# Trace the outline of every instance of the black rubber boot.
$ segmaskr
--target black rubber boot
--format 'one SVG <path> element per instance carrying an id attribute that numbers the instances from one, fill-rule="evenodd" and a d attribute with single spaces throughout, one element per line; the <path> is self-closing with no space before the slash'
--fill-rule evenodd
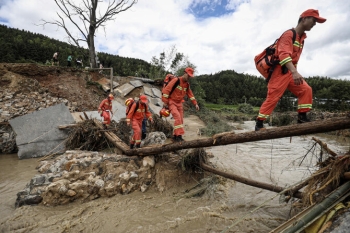
<path id="1" fill-rule="evenodd" d="M 136 144 L 135 147 L 136 149 L 140 148 L 140 144 Z"/>
<path id="2" fill-rule="evenodd" d="M 264 128 L 263 124 L 263 120 L 256 119 L 258 120 L 256 120 L 255 131 L 263 130 L 267 128 Z"/>
<path id="3" fill-rule="evenodd" d="M 301 124 L 302 123 L 310 122 L 310 119 L 307 118 L 307 116 L 306 112 L 302 112 L 304 113 L 298 113 L 298 118 L 297 123 Z"/>
<path id="4" fill-rule="evenodd" d="M 134 144 L 130 144 L 130 149 L 133 149 L 134 148 Z"/>
<path id="5" fill-rule="evenodd" d="M 178 141 L 177 140 L 177 136 L 175 135 L 173 135 L 172 140 L 174 142 Z"/>
<path id="6" fill-rule="evenodd" d="M 177 143 L 178 142 L 181 142 L 185 140 L 182 138 L 182 135 L 178 135 L 176 138 Z"/>
<path id="7" fill-rule="evenodd" d="M 142 137 L 141 137 L 143 141 L 146 137 L 146 133 L 143 133 L 142 131 Z"/>

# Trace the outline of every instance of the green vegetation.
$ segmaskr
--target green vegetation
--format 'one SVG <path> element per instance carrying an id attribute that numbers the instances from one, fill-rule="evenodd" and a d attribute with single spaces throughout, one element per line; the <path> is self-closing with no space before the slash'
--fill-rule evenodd
<path id="1" fill-rule="evenodd" d="M 192 104 L 186 104 L 190 110 L 184 114 L 196 114 L 207 124 L 207 128 L 202 131 L 206 134 L 211 135 L 230 130 L 230 128 L 225 121 L 242 121 L 255 119 L 261 105 L 266 98 L 267 86 L 264 78 L 237 72 L 233 70 L 227 70 L 212 74 L 200 75 L 190 81 L 192 89 L 201 109 L 198 113 L 193 108 Z M 67 43 L 52 39 L 42 35 L 21 30 L 9 28 L 4 25 L 0 25 L 0 62 L 15 63 L 37 63 L 51 65 L 52 54 L 59 52 L 59 61 L 61 66 L 66 66 L 68 54 L 73 56 L 73 66 L 77 57 L 82 57 L 84 66 L 90 63 L 88 58 L 89 54 L 87 49 L 78 48 Z M 113 67 L 114 75 L 125 76 L 139 76 L 162 80 L 168 71 L 178 75 L 182 75 L 185 66 L 196 67 L 187 58 L 185 54 L 177 52 L 175 45 L 167 52 L 161 53 L 159 57 L 153 57 L 151 63 L 138 59 L 122 57 L 101 52 L 98 54 L 100 62 L 106 67 Z M 312 87 L 314 96 L 313 109 L 327 111 L 350 111 L 350 81 L 317 76 L 306 78 L 307 83 Z M 273 112 L 286 112 L 291 111 L 296 112 L 297 105 L 291 92 L 286 91 Z M 289 115 L 275 123 L 281 125 L 288 124 L 292 119 Z M 96 85 L 94 82 L 86 85 Z"/>
<path id="2" fill-rule="evenodd" d="M 196 87 L 199 86 L 204 94 L 202 96 L 203 100 L 207 103 L 217 104 L 216 108 L 223 109 L 245 103 L 253 106 L 259 108 L 265 99 L 267 91 L 267 86 L 264 78 L 259 77 L 242 73 L 243 74 L 238 73 L 233 70 L 226 70 L 214 74 L 197 76 L 195 80 L 196 85 L 195 87 L 191 86 L 195 93 Z M 328 77 L 310 77 L 305 79 L 313 89 L 314 99 L 313 108 L 330 111 L 343 111 L 350 110 L 350 81 L 344 80 L 332 79 Z M 274 111 L 296 111 L 297 103 L 293 99 L 294 95 L 288 91 L 286 91 Z M 208 108 L 213 109 L 213 106 L 208 105 Z M 255 107 L 253 111 L 257 111 Z"/>
<path id="3" fill-rule="evenodd" d="M 73 58 L 72 62 L 72 66 L 75 66 L 75 61 L 78 57 L 82 58 L 84 66 L 90 66 L 88 49 L 79 48 L 64 42 L 49 38 L 43 35 L 22 30 L 10 28 L 4 25 L 0 25 L 0 62 L 7 63 L 35 63 L 51 65 L 51 62 L 54 52 L 60 52 L 58 57 L 60 66 L 67 66 L 67 57 L 71 54 Z M 112 67 L 115 75 L 124 76 L 138 75 L 147 77 L 151 69 L 151 64 L 140 59 L 121 57 L 117 55 L 112 55 L 107 53 L 99 52 L 98 56 L 101 63 L 105 68 Z"/>

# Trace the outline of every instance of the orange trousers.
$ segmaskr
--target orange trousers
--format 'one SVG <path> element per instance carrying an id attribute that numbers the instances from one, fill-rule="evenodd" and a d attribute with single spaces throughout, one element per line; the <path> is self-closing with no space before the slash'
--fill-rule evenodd
<path id="1" fill-rule="evenodd" d="M 133 131 L 133 133 L 132 137 L 130 141 L 130 144 L 134 144 L 138 145 L 141 144 L 141 137 L 142 127 L 142 123 L 143 119 L 138 120 L 133 118 L 132 117 L 131 123 Z"/>
<path id="2" fill-rule="evenodd" d="M 111 121 L 110 114 L 111 113 L 107 111 L 103 111 L 102 113 L 102 117 L 104 118 L 103 124 L 109 125 Z"/>
<path id="3" fill-rule="evenodd" d="M 312 108 L 312 88 L 307 84 L 305 80 L 303 80 L 303 84 L 295 85 L 290 71 L 286 74 L 282 74 L 281 70 L 281 66 L 277 66 L 269 82 L 268 87 L 268 91 L 266 100 L 263 103 L 260 109 L 257 119 L 264 120 L 272 113 L 278 102 L 284 93 L 286 89 L 292 92 L 298 99 L 298 112 L 309 112 Z"/>
<path id="4" fill-rule="evenodd" d="M 180 135 L 184 135 L 185 131 L 184 132 L 183 121 L 183 106 L 181 101 L 180 103 L 173 101 L 171 98 L 169 101 L 169 109 L 175 121 L 174 124 L 174 130 L 173 135 L 179 136 Z"/>

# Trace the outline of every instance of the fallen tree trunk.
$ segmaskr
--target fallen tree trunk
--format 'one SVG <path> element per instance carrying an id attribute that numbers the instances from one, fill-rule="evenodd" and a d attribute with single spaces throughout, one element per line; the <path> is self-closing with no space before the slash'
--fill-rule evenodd
<path id="1" fill-rule="evenodd" d="M 153 147 L 146 147 L 138 149 L 128 150 L 125 151 L 126 155 L 138 155 L 142 156 L 159 154 L 159 153 L 191 148 L 196 148 L 216 146 L 239 143 L 256 141 L 303 135 L 327 132 L 343 129 L 350 128 L 350 116 L 345 117 L 341 117 L 329 119 L 294 125 L 272 128 L 264 130 L 235 134 L 227 134 L 221 137 L 200 139 L 191 141 L 186 141 L 179 143 L 174 143 Z"/>
<path id="2" fill-rule="evenodd" d="M 62 125 L 58 126 L 58 129 L 64 129 L 73 128 L 78 126 L 78 124 L 69 124 L 65 125 Z"/>
<path id="3" fill-rule="evenodd" d="M 237 175 L 224 172 L 211 167 L 203 163 L 200 164 L 200 165 L 202 169 L 224 177 L 227 178 L 231 179 L 244 184 L 264 189 L 278 193 L 282 192 L 285 188 L 278 186 L 261 182 L 253 180 Z M 294 193 L 290 193 L 286 190 L 285 194 L 292 194 L 294 198 L 295 197 L 301 199 L 302 197 L 302 193 L 296 190 Z M 300 189 L 299 186 L 298 189 Z M 289 189 L 292 190 L 294 189 Z"/>
<path id="4" fill-rule="evenodd" d="M 129 149 L 128 145 L 125 144 L 118 136 L 111 132 L 105 131 L 103 131 L 104 134 L 110 142 L 111 142 L 119 149 L 124 153 Z M 99 121 L 97 119 L 93 119 L 94 122 L 96 126 L 102 130 L 104 129 L 103 124 Z"/>
<path id="5" fill-rule="evenodd" d="M 335 153 L 335 152 L 328 148 L 327 144 L 318 139 L 314 137 L 311 138 L 318 143 L 327 153 L 334 157 L 338 155 Z"/>

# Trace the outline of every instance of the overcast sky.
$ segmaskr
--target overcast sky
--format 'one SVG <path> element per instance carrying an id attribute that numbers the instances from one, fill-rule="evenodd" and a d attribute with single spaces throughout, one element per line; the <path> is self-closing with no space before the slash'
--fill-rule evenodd
<path id="1" fill-rule="evenodd" d="M 140 0 L 131 9 L 116 16 L 115 20 L 108 22 L 105 31 L 99 30 L 96 35 L 96 50 L 125 57 L 137 58 L 150 62 L 153 56 L 159 57 L 160 53 L 175 45 L 178 51 L 187 55 L 190 61 L 197 66 L 196 74 L 206 74 L 215 73 L 225 70 L 234 70 L 239 73 L 258 75 L 254 65 L 254 56 L 260 52 L 277 38 L 286 30 L 296 26 L 300 14 L 305 10 L 311 8 L 319 10 L 321 17 L 328 18 L 324 24 L 317 24 L 312 30 L 307 33 L 304 50 L 298 65 L 298 70 L 304 77 L 315 76 L 325 76 L 350 80 L 350 0 L 344 0 L 217 0 Z M 51 0 L 0 0 L 0 23 L 12 27 L 42 34 L 63 41 L 67 41 L 67 36 L 63 30 L 53 26 L 36 26 L 43 19 L 50 21 L 57 19 L 58 6 Z M 78 3 L 83 0 L 74 0 Z M 72 27 L 71 31 L 77 31 Z"/>

